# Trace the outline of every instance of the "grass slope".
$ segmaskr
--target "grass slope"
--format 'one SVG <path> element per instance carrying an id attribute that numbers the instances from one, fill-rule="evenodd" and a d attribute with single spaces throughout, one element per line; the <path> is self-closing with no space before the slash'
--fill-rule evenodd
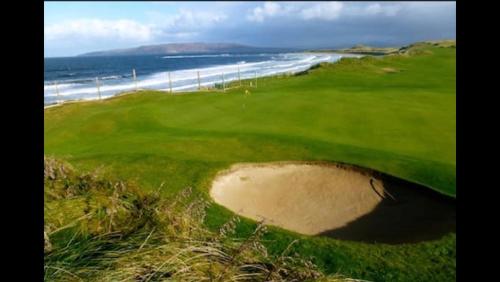
<path id="1" fill-rule="evenodd" d="M 45 110 L 45 154 L 64 158 L 79 168 L 86 169 L 102 165 L 104 173 L 139 183 L 144 189 L 156 189 L 161 186 L 162 196 L 169 197 L 190 185 L 203 196 L 207 196 L 211 179 L 218 170 L 229 167 L 231 163 L 294 160 L 319 160 L 345 162 L 367 167 L 422 184 L 448 195 L 455 196 L 456 131 L 455 84 L 455 49 L 429 44 L 416 44 L 405 54 L 381 58 L 343 59 L 339 63 L 323 65 L 304 75 L 259 79 L 257 88 L 242 88 L 221 92 L 207 92 L 185 95 L 168 95 L 162 92 L 148 91 L 103 101 L 70 104 Z M 302 254 L 313 256 L 320 267 L 330 273 L 340 271 L 349 276 L 373 280 L 410 281 L 452 281 L 455 274 L 455 235 L 451 234 L 438 241 L 401 246 L 373 245 L 302 236 L 274 228 L 266 237 L 273 241 L 269 251 L 279 250 L 298 237 L 304 239 L 294 247 Z M 231 213 L 222 207 L 215 205 L 208 210 L 207 225 L 216 228 L 231 218 Z M 250 234 L 256 224 L 245 219 L 238 229 L 239 234 Z M 250 91 L 251 95 L 244 95 L 245 89 Z"/>

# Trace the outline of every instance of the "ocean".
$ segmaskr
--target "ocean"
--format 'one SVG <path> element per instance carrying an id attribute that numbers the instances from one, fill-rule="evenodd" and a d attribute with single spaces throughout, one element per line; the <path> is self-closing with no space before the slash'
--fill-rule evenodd
<path id="1" fill-rule="evenodd" d="M 44 58 L 44 105 L 70 100 L 91 100 L 99 98 L 95 81 L 98 76 L 100 93 L 102 98 L 110 97 L 122 92 L 134 90 L 136 86 L 140 89 L 151 89 L 168 91 L 170 88 L 168 74 L 169 74 L 173 92 L 197 90 L 199 73 L 201 86 L 212 86 L 216 83 L 228 82 L 238 80 L 238 69 L 241 79 L 274 75 L 284 73 L 294 73 L 303 71 L 318 63 L 325 62 L 334 62 L 343 57 L 352 55 L 329 53 L 271 53 L 249 54 L 192 54 L 170 55 L 124 56 Z M 132 69 L 135 69 L 137 82 L 133 80 Z"/>

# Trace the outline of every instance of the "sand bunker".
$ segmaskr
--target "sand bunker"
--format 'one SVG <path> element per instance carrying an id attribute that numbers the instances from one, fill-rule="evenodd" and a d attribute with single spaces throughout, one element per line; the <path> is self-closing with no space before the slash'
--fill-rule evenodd
<path id="1" fill-rule="evenodd" d="M 218 175 L 214 181 L 210 194 L 216 202 L 241 215 L 304 234 L 313 235 L 324 235 L 342 239 L 370 242 L 401 243 L 434 239 L 455 230 L 455 202 L 427 189 L 395 179 L 345 165 L 338 165 L 287 163 L 233 165 L 229 170 Z"/>

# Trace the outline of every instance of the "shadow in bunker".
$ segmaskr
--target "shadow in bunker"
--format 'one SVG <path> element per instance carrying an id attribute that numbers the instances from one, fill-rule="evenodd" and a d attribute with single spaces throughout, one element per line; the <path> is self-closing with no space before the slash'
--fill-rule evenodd
<path id="1" fill-rule="evenodd" d="M 428 188 L 386 175 L 380 175 L 379 179 L 383 181 L 385 190 L 377 189 L 377 181 L 370 180 L 373 190 L 383 199 L 373 211 L 353 221 L 342 227 L 323 232 L 317 235 L 331 237 L 336 239 L 356 241 L 371 243 L 385 243 L 390 244 L 413 243 L 437 239 L 451 232 L 456 232 L 456 208 L 455 199 L 438 193 Z"/>

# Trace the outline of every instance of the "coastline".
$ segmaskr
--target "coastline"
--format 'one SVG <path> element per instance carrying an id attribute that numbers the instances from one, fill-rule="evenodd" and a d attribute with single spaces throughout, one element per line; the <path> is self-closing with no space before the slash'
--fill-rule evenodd
<path id="1" fill-rule="evenodd" d="M 204 86 L 200 89 L 186 90 L 178 91 L 174 91 L 173 90 L 171 94 L 168 89 L 159 89 L 139 88 L 136 90 L 128 90 L 104 97 L 100 99 L 97 97 L 89 99 L 85 99 L 63 100 L 62 101 L 44 105 L 44 110 L 64 105 L 64 104 L 81 103 L 97 101 L 102 100 L 108 100 L 113 98 L 137 93 L 143 91 L 151 90 L 152 91 L 162 91 L 167 93 L 171 95 L 183 95 L 202 91 L 211 90 L 219 90 L 213 86 L 219 83 L 214 83 L 209 87 Z M 334 62 L 322 62 L 311 65 L 307 69 L 303 70 L 292 71 L 281 73 L 276 73 L 268 75 L 257 76 L 257 78 L 271 77 L 276 76 L 289 75 L 293 75 L 307 72 L 311 70 L 324 63 L 329 64 L 335 64 L 343 58 L 342 56 L 340 59 Z M 360 58 L 364 55 L 360 54 L 343 53 L 329 52 L 324 53 L 329 53 L 341 55 L 349 55 L 345 58 Z M 226 82 L 228 84 L 237 81 L 237 79 L 231 79 Z M 253 80 L 253 78 L 246 78 L 241 81 L 249 80 Z M 307 51 L 306 53 L 315 53 L 313 52 Z"/>

